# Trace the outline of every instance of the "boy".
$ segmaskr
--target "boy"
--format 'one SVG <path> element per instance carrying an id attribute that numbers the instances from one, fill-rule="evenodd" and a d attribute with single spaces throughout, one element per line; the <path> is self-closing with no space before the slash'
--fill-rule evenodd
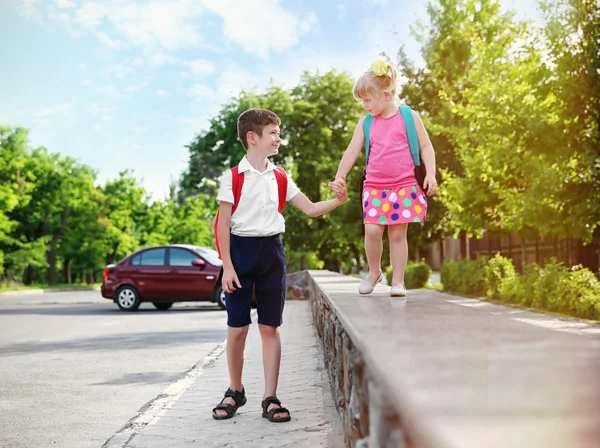
<path id="1" fill-rule="evenodd" d="M 218 239 L 223 262 L 222 285 L 226 298 L 228 322 L 227 359 L 230 378 L 230 385 L 221 403 L 213 409 L 213 417 L 218 420 L 232 418 L 239 407 L 246 403 L 245 391 L 242 384 L 242 376 L 245 342 L 249 326 L 253 289 L 256 296 L 259 329 L 263 348 L 263 361 L 265 376 L 265 390 L 262 404 L 263 416 L 273 422 L 285 422 L 291 419 L 289 411 L 282 407 L 276 396 L 281 354 L 280 327 L 282 318 L 286 288 L 286 259 L 280 236 L 285 230 L 285 221 L 278 208 L 281 170 L 276 176 L 276 168 L 267 158 L 277 154 L 280 143 L 280 119 L 275 113 L 264 109 L 249 109 L 238 117 L 238 136 L 246 150 L 246 155 L 239 163 L 237 173 L 243 173 L 243 192 L 232 216 L 234 200 L 232 171 L 228 170 L 224 173 L 217 199 L 220 203 L 218 229 Z M 288 175 L 284 200 L 290 200 L 307 215 L 314 217 L 327 213 L 347 201 L 347 191 L 335 199 L 313 203 L 300 191 Z"/>

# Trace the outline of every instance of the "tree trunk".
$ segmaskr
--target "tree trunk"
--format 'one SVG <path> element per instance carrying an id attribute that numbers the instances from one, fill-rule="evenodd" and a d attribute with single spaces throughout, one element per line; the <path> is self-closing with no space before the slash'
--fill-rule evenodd
<path id="1" fill-rule="evenodd" d="M 64 231 L 70 211 L 70 207 L 67 206 L 64 211 L 60 227 L 54 235 L 50 244 L 50 247 L 47 253 L 48 269 L 48 285 L 56 285 L 58 282 L 58 276 L 56 266 L 57 246 Z"/>
<path id="2" fill-rule="evenodd" d="M 67 284 L 71 284 L 71 260 L 67 258 L 64 262 L 64 282 Z"/>

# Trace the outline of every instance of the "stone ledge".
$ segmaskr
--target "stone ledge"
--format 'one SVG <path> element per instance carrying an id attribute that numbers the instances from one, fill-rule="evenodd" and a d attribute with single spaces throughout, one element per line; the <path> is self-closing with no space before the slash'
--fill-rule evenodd
<path id="1" fill-rule="evenodd" d="M 327 271 L 308 271 L 303 273 L 309 290 L 314 323 L 324 348 L 325 365 L 329 373 L 333 399 L 341 416 L 347 446 L 363 448 L 560 448 L 575 446 L 600 446 L 600 350 L 600 333 L 585 337 L 569 332 L 561 332 L 525 323 L 530 321 L 553 319 L 556 326 L 562 325 L 559 319 L 522 311 L 489 303 L 470 300 L 433 291 L 409 291 L 409 300 L 390 298 L 388 288 L 379 285 L 371 296 L 361 296 L 356 292 L 360 280 Z"/>

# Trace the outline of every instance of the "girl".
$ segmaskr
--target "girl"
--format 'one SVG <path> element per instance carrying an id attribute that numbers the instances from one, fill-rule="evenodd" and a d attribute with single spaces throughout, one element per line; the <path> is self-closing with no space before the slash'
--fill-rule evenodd
<path id="1" fill-rule="evenodd" d="M 335 181 L 329 184 L 336 196 L 343 194 L 346 186 L 346 176 L 355 163 L 365 143 L 364 119 L 372 120 L 369 130 L 370 149 L 365 172 L 362 197 L 365 232 L 365 247 L 369 269 L 369 274 L 359 287 L 359 294 L 370 294 L 376 285 L 384 279 L 381 269 L 382 243 L 383 232 L 387 226 L 393 272 L 390 296 L 405 296 L 404 275 L 408 259 L 407 228 L 409 222 L 421 222 L 426 218 L 427 204 L 424 189 L 429 197 L 437 191 L 435 154 L 428 135 L 418 114 L 410 110 L 415 123 L 420 158 L 424 164 L 426 173 L 421 188 L 415 176 L 415 163 L 411 154 L 404 120 L 396 101 L 396 67 L 378 59 L 357 81 L 353 89 L 353 95 L 373 117 L 364 117 L 359 120 L 352 139 L 339 164 Z"/>

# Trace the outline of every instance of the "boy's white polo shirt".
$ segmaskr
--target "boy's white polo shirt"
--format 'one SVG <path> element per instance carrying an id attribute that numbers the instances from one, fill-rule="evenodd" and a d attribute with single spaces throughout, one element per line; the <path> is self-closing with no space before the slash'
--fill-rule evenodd
<path id="1" fill-rule="evenodd" d="M 231 219 L 231 228 L 232 234 L 240 236 L 270 236 L 285 232 L 285 221 L 282 215 L 278 212 L 279 200 L 278 186 L 274 171 L 276 167 L 269 159 L 265 173 L 261 173 L 254 168 L 244 156 L 238 166 L 238 172 L 244 173 L 244 181 L 239 203 Z M 234 197 L 232 189 L 232 173 L 229 168 L 223 174 L 218 195 L 216 200 L 234 203 Z M 286 201 L 292 200 L 300 191 L 288 174 Z"/>

